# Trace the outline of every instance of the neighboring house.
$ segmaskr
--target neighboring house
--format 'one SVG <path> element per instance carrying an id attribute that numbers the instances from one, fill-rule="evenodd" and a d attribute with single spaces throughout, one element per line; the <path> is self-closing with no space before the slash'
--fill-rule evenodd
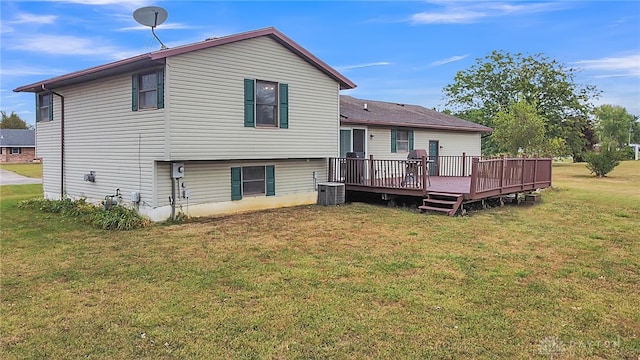
<path id="1" fill-rule="evenodd" d="M 430 158 L 435 158 L 439 156 L 460 156 L 464 153 L 469 156 L 481 156 L 481 138 L 482 134 L 493 132 L 490 128 L 416 105 L 402 104 L 359 99 L 342 95 L 340 103 L 341 124 L 340 133 L 340 154 L 343 158 L 347 152 L 363 152 L 366 158 L 372 155 L 377 159 L 392 159 L 399 160 L 406 159 L 410 149 L 426 149 Z"/>
<path id="2" fill-rule="evenodd" d="M 11 129 L 0 129 L 0 163 L 23 163 L 32 162 L 36 160 L 35 146 L 36 142 L 35 134 L 35 130 Z"/>
<path id="3" fill-rule="evenodd" d="M 43 184 L 45 198 L 84 197 L 93 202 L 114 198 L 131 205 L 154 220 L 166 220 L 174 209 L 195 216 L 316 203 L 316 182 L 327 180 L 328 158 L 338 156 L 340 89 L 354 88 L 355 84 L 274 28 L 267 28 L 145 54 L 19 87 L 13 91 L 36 93 L 38 156 L 43 158 Z"/>

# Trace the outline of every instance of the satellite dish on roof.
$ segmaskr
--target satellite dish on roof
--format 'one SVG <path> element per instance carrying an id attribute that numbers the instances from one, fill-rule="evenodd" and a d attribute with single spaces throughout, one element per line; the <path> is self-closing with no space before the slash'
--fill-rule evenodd
<path id="1" fill-rule="evenodd" d="M 133 16 L 136 21 L 142 25 L 146 26 L 151 27 L 152 33 L 161 45 L 161 49 L 169 49 L 158 37 L 155 33 L 154 28 L 163 23 L 167 20 L 168 16 L 167 12 L 164 8 L 156 6 L 148 6 L 137 9 L 133 12 Z"/>

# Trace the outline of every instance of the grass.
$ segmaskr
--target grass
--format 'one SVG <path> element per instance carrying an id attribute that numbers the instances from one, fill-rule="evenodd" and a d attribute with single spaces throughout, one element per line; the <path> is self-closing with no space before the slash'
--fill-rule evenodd
<path id="1" fill-rule="evenodd" d="M 23 176 L 34 178 L 42 178 L 42 163 L 24 163 L 6 164 L 4 163 L 0 165 L 1 169 L 8 170 L 14 172 Z"/>
<path id="2" fill-rule="evenodd" d="M 2 191 L 2 291 L 0 333 L 0 358 L 28 358 L 255 358 L 354 359 L 441 358 L 637 359 L 640 354 L 640 313 L 636 302 L 640 295 L 640 226 L 640 162 L 624 162 L 605 179 L 590 178 L 584 165 L 565 164 L 554 166 L 554 188 L 545 191 L 541 205 L 497 208 L 453 218 L 357 203 L 338 207 L 309 206 L 194 221 L 188 224 L 159 226 L 122 233 L 97 230 L 53 215 L 17 209 L 18 200 L 42 194 L 40 185 L 3 186 Z"/>

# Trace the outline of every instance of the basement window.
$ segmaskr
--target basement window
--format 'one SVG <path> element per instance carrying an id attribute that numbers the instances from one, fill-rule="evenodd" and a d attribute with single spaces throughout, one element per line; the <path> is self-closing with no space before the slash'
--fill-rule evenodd
<path id="1" fill-rule="evenodd" d="M 262 195 L 271 196 L 275 196 L 275 166 L 270 165 L 268 166 L 258 166 L 236 167 L 231 167 L 231 194 L 232 200 L 241 200 L 245 196 L 258 196 Z"/>

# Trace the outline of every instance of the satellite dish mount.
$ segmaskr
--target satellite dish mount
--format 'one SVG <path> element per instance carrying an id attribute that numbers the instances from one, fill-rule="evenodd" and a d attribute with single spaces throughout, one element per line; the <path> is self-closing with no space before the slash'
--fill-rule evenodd
<path id="1" fill-rule="evenodd" d="M 168 16 L 167 12 L 164 8 L 156 6 L 149 6 L 147 7 L 143 7 L 138 9 L 133 12 L 133 16 L 136 21 L 142 25 L 146 26 L 151 27 L 151 31 L 155 38 L 161 45 L 162 50 L 169 48 L 159 39 L 154 30 L 157 26 L 165 22 Z"/>

